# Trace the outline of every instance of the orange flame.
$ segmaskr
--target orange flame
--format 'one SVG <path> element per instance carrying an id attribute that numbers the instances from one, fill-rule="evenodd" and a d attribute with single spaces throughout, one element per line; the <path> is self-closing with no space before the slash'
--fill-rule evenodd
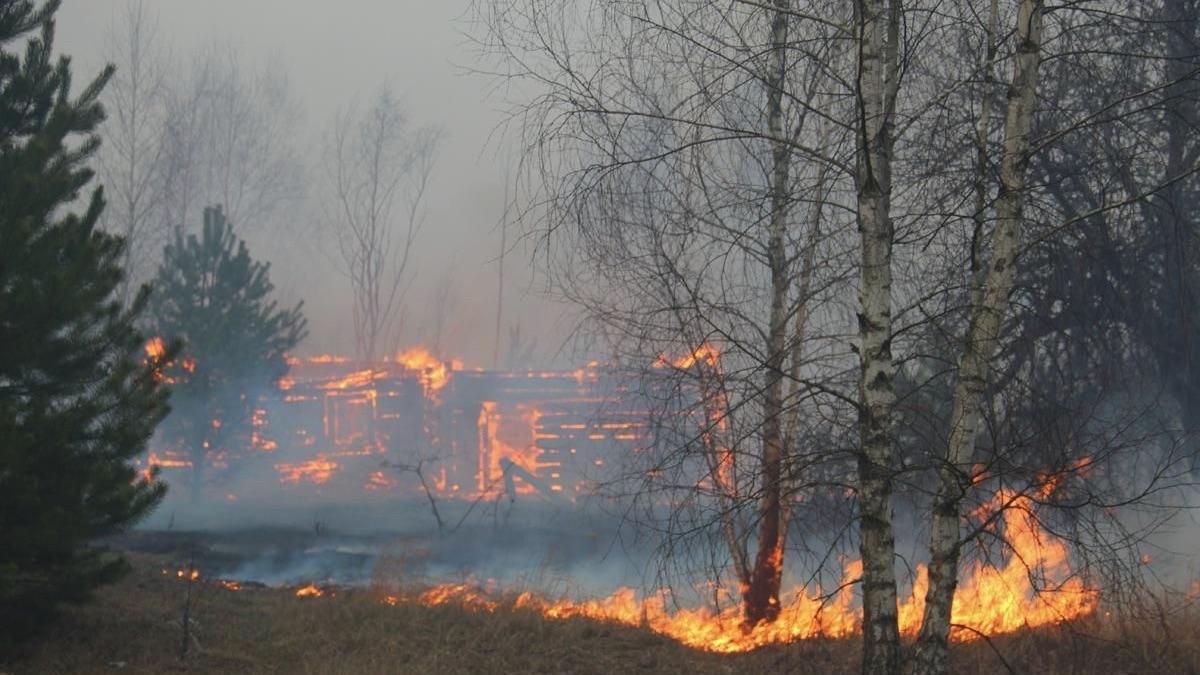
<path id="1" fill-rule="evenodd" d="M 298 589 L 295 593 L 295 597 L 320 597 L 326 594 L 324 590 L 314 584 L 310 584 Z"/>
<path id="2" fill-rule="evenodd" d="M 503 460 L 507 459 L 535 476 L 544 466 L 541 460 L 542 450 L 537 446 L 535 432 L 541 413 L 537 408 L 518 405 L 516 415 L 507 415 L 500 410 L 497 401 L 483 401 L 477 423 L 479 432 L 479 490 L 483 492 L 500 483 L 504 477 Z M 516 487 L 519 494 L 530 494 L 536 492 L 536 487 L 522 481 Z"/>
<path id="3" fill-rule="evenodd" d="M 330 390 L 353 389 L 367 386 L 373 383 L 377 379 L 387 375 L 386 371 L 371 369 L 366 369 L 355 371 L 341 378 L 320 385 L 323 389 Z"/>
<path id="4" fill-rule="evenodd" d="M 427 348 L 418 345 L 410 348 L 397 355 L 395 360 L 407 369 L 417 372 L 422 383 L 430 393 L 436 392 L 443 388 L 448 380 L 448 369 L 446 363 L 434 356 Z M 460 367 L 454 370 L 461 370 L 461 362 L 457 362 Z"/>
<path id="5" fill-rule="evenodd" d="M 479 611 L 493 612 L 500 605 L 496 601 L 489 599 L 482 590 L 470 584 L 465 583 L 439 585 L 421 594 L 418 599 L 421 604 L 428 606 L 437 606 L 451 603 Z"/>
<path id="6" fill-rule="evenodd" d="M 318 485 L 328 482 L 341 467 L 338 463 L 322 456 L 300 463 L 280 463 L 275 465 L 275 469 L 279 473 L 281 483 L 288 484 L 293 484 L 305 481 Z"/>
<path id="7" fill-rule="evenodd" d="M 160 337 L 156 336 L 147 341 L 143 348 L 150 359 L 157 361 L 163 359 L 166 353 L 166 346 L 164 340 Z"/>
<path id="8" fill-rule="evenodd" d="M 711 367 L 716 367 L 720 360 L 721 354 L 719 349 L 713 345 L 707 342 L 694 349 L 691 353 L 670 361 L 665 355 L 661 355 L 654 361 L 653 366 L 659 368 L 670 367 L 681 370 L 690 369 L 698 363 L 702 362 Z"/>
<path id="9" fill-rule="evenodd" d="M 350 360 L 346 357 L 327 354 L 323 354 L 310 357 L 306 359 L 309 364 L 337 364 L 346 363 Z M 293 361 L 289 359 L 289 364 L 293 365 L 297 365 L 301 362 L 297 359 Z"/>
<path id="10" fill-rule="evenodd" d="M 526 591 L 515 598 L 515 607 L 532 610 L 552 619 L 582 617 L 631 625 L 643 625 L 689 646 L 715 652 L 744 652 L 763 646 L 819 637 L 847 637 L 861 630 L 861 613 L 854 589 L 862 574 L 861 560 L 845 562 L 840 587 L 830 593 L 798 587 L 784 595 L 784 605 L 776 622 L 759 624 L 748 632 L 743 631 L 741 609 L 727 590 L 717 589 L 725 607 L 719 611 L 706 607 L 671 610 L 667 590 L 641 599 L 633 589 L 621 588 L 606 598 L 575 601 L 566 599 L 552 600 Z M 952 638 L 961 641 L 1033 627 L 1057 624 L 1088 615 L 1097 609 L 1098 591 L 1087 587 L 1069 568 L 1066 545 L 1043 530 L 1038 524 L 1030 497 L 999 491 L 991 502 L 992 508 L 1008 507 L 997 519 L 1013 551 L 999 568 L 976 562 L 965 566 L 955 598 L 951 622 L 968 628 L 953 631 Z M 479 588 L 468 584 L 446 584 L 426 591 L 417 600 L 426 605 L 456 603 L 470 609 L 492 612 L 499 605 Z M 900 630 L 910 637 L 919 631 L 927 582 L 927 570 L 921 565 L 910 597 L 900 604 Z M 388 605 L 401 601 L 394 596 L 388 596 Z M 1035 585 L 1034 578 L 1045 580 Z"/>
<path id="11" fill-rule="evenodd" d="M 174 361 L 165 361 L 167 349 L 164 339 L 159 335 L 148 340 L 143 347 L 147 357 L 147 361 L 153 368 L 152 375 L 155 381 L 170 385 L 178 382 L 177 378 L 166 375 L 165 370 L 173 365 Z M 185 370 L 190 373 L 195 371 L 195 361 L 189 357 L 185 359 L 183 363 Z"/>
<path id="12" fill-rule="evenodd" d="M 1028 496 L 1001 489 L 984 509 L 996 510 L 1008 506 L 1003 516 L 1004 536 L 1012 550 L 1003 565 L 997 568 L 976 560 L 960 573 L 961 582 L 956 591 L 950 622 L 974 630 L 958 629 L 953 637 L 962 640 L 976 639 L 976 631 L 988 635 L 1012 632 L 1023 628 L 1057 624 L 1091 614 L 1098 606 L 1098 593 L 1071 570 L 1067 545 L 1040 527 L 1034 511 L 1033 500 Z M 919 629 L 927 581 L 927 571 L 922 564 L 918 569 L 912 597 L 901 609 L 902 616 L 908 613 L 909 618 L 901 624 L 902 633 L 915 634 Z"/>

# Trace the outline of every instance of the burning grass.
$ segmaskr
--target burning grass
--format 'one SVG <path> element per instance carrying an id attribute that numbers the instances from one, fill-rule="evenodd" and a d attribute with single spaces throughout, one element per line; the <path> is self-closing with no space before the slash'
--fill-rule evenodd
<path id="1" fill-rule="evenodd" d="M 731 655 L 694 650 L 644 628 L 572 615 L 550 618 L 524 595 L 486 595 L 465 584 L 453 594 L 433 589 L 335 589 L 312 585 L 323 592 L 296 595 L 307 586 L 279 589 L 192 577 L 187 568 L 155 556 L 136 555 L 134 573 L 118 585 L 103 591 L 95 604 L 69 612 L 60 626 L 19 660 L 0 665 L 0 671 L 14 673 L 157 673 L 184 670 L 197 673 L 593 673 L 721 673 L 746 672 L 857 673 L 857 639 L 813 639 Z M 1200 671 L 1200 613 L 1119 625 L 1094 618 L 954 646 L 954 673 L 1026 672 L 1184 673 Z M 194 638 L 185 665 L 179 662 L 182 608 L 190 582 Z"/>

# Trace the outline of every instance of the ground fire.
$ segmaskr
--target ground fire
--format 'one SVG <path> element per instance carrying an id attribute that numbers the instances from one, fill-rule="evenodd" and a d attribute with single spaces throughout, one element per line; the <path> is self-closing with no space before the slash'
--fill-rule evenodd
<path id="1" fill-rule="evenodd" d="M 678 607 L 667 590 L 644 598 L 631 588 L 622 588 L 604 598 L 585 600 L 551 599 L 533 592 L 522 592 L 513 599 L 514 607 L 534 610 L 553 620 L 578 616 L 649 628 L 689 646 L 714 652 L 741 652 L 769 645 L 821 637 L 834 638 L 849 637 L 861 629 L 861 612 L 856 586 L 862 570 L 859 560 L 846 561 L 840 583 L 835 589 L 796 587 L 790 590 L 778 619 L 745 631 L 739 604 L 728 589 L 718 589 L 724 609 Z M 955 596 L 952 639 L 963 641 L 1072 621 L 1093 614 L 1099 605 L 1099 590 L 1085 584 L 1070 567 L 1066 546 L 1038 524 L 1034 502 L 1028 497 L 1000 491 L 979 515 L 988 518 L 990 509 L 1004 509 L 991 520 L 1012 546 L 998 566 L 975 562 L 967 566 Z M 494 611 L 500 604 L 493 584 L 454 583 L 437 586 L 411 598 L 388 594 L 383 601 L 392 605 L 407 601 L 430 605 L 453 603 L 477 611 Z M 915 636 L 920 627 L 926 583 L 924 566 L 918 566 L 911 592 L 900 603 L 900 629 L 906 636 Z"/>

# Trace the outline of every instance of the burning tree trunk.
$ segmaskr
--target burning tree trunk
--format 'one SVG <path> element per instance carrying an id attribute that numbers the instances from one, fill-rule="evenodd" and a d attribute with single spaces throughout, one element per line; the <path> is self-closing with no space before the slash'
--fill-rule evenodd
<path id="1" fill-rule="evenodd" d="M 860 447 L 857 460 L 861 548 L 863 567 L 863 673 L 897 673 L 899 668 L 899 642 L 891 501 L 894 452 L 893 411 L 895 400 L 894 382 L 895 366 L 892 357 L 892 307 L 891 300 L 893 229 L 890 216 L 894 115 L 899 76 L 898 49 L 901 6 L 894 0 L 861 0 L 856 4 L 859 58 L 856 95 L 859 108 L 856 181 L 861 252 L 859 331 L 860 343 L 860 399 L 859 403 Z"/>
<path id="2" fill-rule="evenodd" d="M 997 211 L 998 219 L 987 277 L 979 293 L 974 293 L 954 393 L 949 442 L 945 459 L 939 470 L 939 486 L 933 502 L 930 548 L 931 557 L 924 615 L 918 645 L 915 672 L 923 674 L 946 673 L 947 646 L 953 597 L 957 582 L 960 547 L 960 504 L 971 481 L 964 465 L 972 461 L 990 362 L 996 351 L 1000 328 L 1014 280 L 1016 257 L 1021 236 L 1027 155 L 1036 95 L 1042 33 L 1043 0 L 1021 0 L 1016 27 L 1016 51 L 1012 81 L 1009 91 Z"/>
<path id="3" fill-rule="evenodd" d="M 795 0 L 742 3 L 695 2 L 679 3 L 600 2 L 594 12 L 579 12 L 559 0 L 489 0 L 484 21 L 495 40 L 488 43 L 528 78 L 551 85 L 553 94 L 523 106 L 530 161 L 538 183 L 550 187 L 544 236 L 566 241 L 554 247 L 553 283 L 609 334 L 614 352 L 641 365 L 681 347 L 719 344 L 733 367 L 718 371 L 688 360 L 675 373 L 689 382 L 686 407 L 704 405 L 702 425 L 730 442 L 689 428 L 701 411 L 670 417 L 682 442 L 665 443 L 629 462 L 632 480 L 680 498 L 646 500 L 648 518 L 658 518 L 661 504 L 692 521 L 667 537 L 705 537 L 704 554 L 712 554 L 714 575 L 725 575 L 729 560 L 740 586 L 743 629 L 768 623 L 777 618 L 788 524 L 789 468 L 801 426 L 795 417 L 805 394 L 797 384 L 798 343 L 808 316 L 806 287 L 843 281 L 834 264 L 810 265 L 814 251 L 799 244 L 790 210 L 818 174 L 819 190 L 851 174 L 839 146 L 850 107 L 838 93 L 825 97 L 831 106 L 845 106 L 846 116 L 813 105 L 817 92 L 836 91 L 843 78 L 830 63 L 849 33 L 846 18 L 817 16 Z M 819 136 L 803 126 L 809 112 L 833 130 Z M 706 538 L 718 532 L 730 555 Z M 732 401 L 709 409 L 728 390 Z M 808 282 L 796 267 L 807 260 Z"/>
<path id="4" fill-rule="evenodd" d="M 771 304 L 766 345 L 764 413 L 762 436 L 761 479 L 762 494 L 759 517 L 759 530 L 755 562 L 743 601 L 746 626 L 751 627 L 762 621 L 774 621 L 780 612 L 779 599 L 786 531 L 781 479 L 784 454 L 782 427 L 783 405 L 783 374 L 787 353 L 788 305 L 790 282 L 788 253 L 784 237 L 790 205 L 789 186 L 790 149 L 784 137 L 782 100 L 786 65 L 788 0 L 775 0 L 771 32 L 771 68 L 766 81 L 768 92 L 768 134 L 772 142 L 772 166 L 768 247 L 767 251 L 771 282 Z"/>

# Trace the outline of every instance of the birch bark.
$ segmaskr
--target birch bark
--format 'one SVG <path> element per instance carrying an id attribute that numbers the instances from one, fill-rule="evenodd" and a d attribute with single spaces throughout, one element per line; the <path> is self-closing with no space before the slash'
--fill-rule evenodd
<path id="1" fill-rule="evenodd" d="M 929 573 L 924 616 L 917 647 L 914 672 L 920 675 L 941 675 L 947 671 L 947 643 L 960 554 L 960 504 L 969 485 L 968 463 L 972 462 L 990 361 L 996 353 L 1000 327 L 1014 281 L 1016 260 L 1021 236 L 1025 188 L 1025 175 L 1036 96 L 1042 32 L 1043 0 L 1020 0 L 1016 30 L 1017 43 L 1012 80 L 1009 89 L 1001 163 L 1000 188 L 997 204 L 997 222 L 988 272 L 976 302 L 972 302 L 954 393 L 949 440 L 946 455 L 939 471 L 939 485 L 932 508 Z"/>
<path id="2" fill-rule="evenodd" d="M 859 107 L 856 184 L 861 253 L 859 301 L 860 398 L 859 419 L 861 445 L 857 461 L 860 520 L 860 551 L 863 563 L 863 674 L 885 674 L 899 672 L 899 649 L 894 554 L 895 548 L 891 509 L 894 445 L 893 411 L 895 402 L 894 380 L 895 368 L 891 350 L 892 328 L 892 253 L 894 236 L 890 213 L 895 99 L 899 75 L 898 44 L 900 12 L 900 0 L 859 0 L 856 5 L 858 36 L 858 64 L 856 95 Z"/>

